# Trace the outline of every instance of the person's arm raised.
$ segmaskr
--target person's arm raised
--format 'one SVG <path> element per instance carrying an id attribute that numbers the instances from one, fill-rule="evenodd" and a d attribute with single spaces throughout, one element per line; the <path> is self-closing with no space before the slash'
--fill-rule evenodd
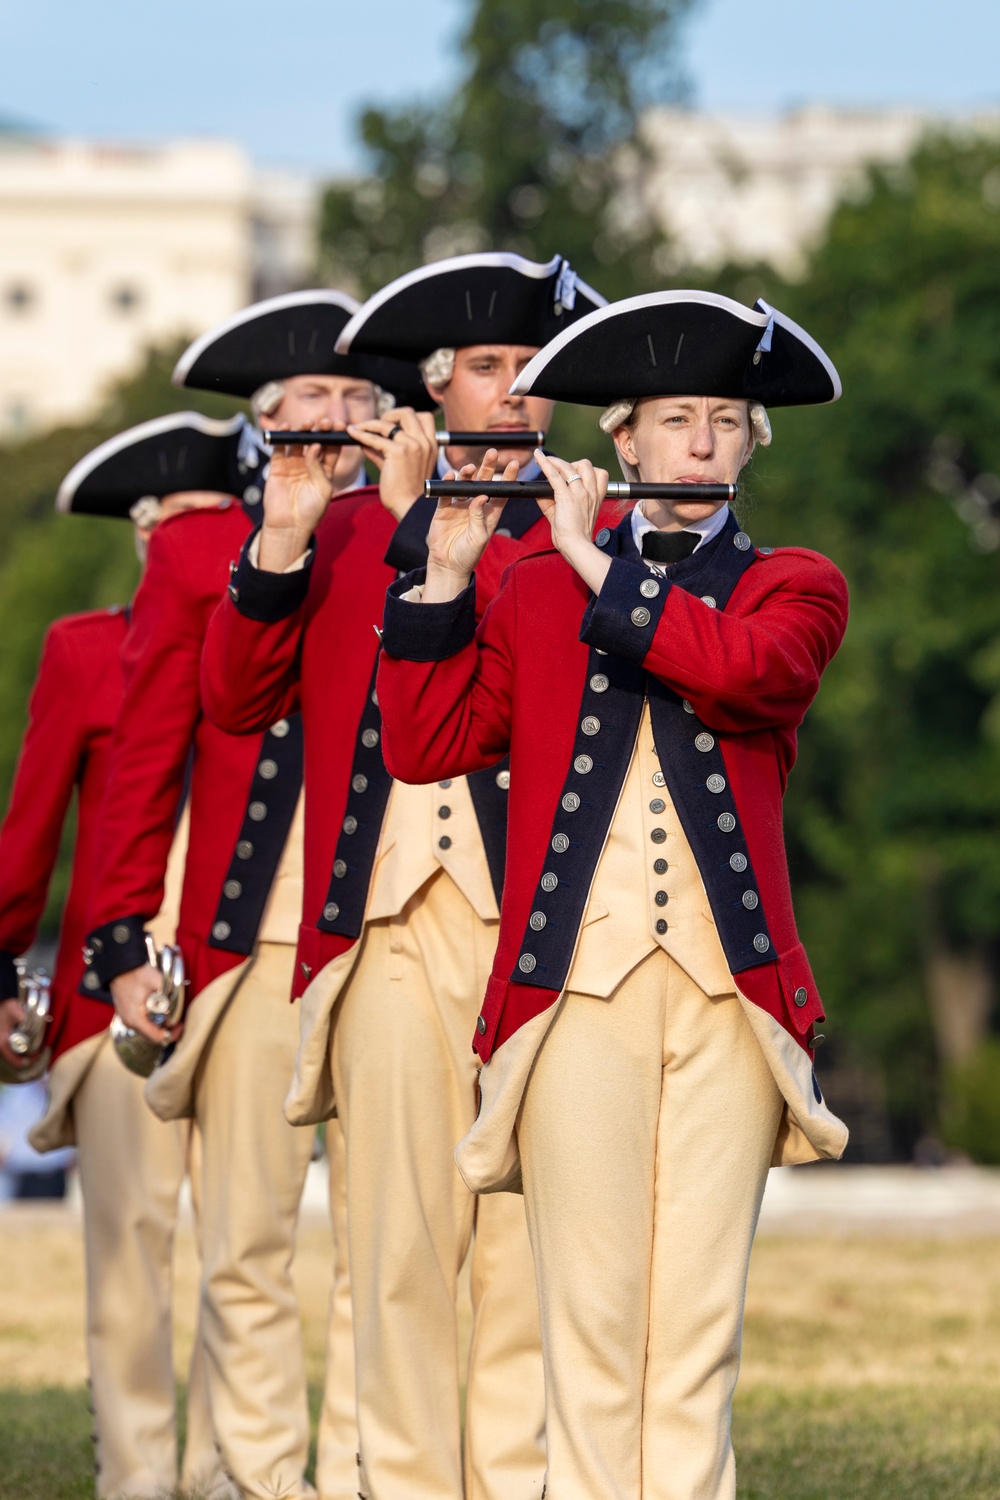
<path id="1" fill-rule="evenodd" d="M 270 462 L 263 500 L 263 519 L 256 565 L 263 572 L 282 573 L 303 556 L 316 529 L 326 512 L 334 492 L 334 486 L 324 464 L 324 451 L 318 444 L 303 448 L 282 447 L 276 442 Z M 329 430 L 329 422 L 321 422 L 315 430 Z M 287 430 L 287 423 L 274 431 Z"/>
<path id="2" fill-rule="evenodd" d="M 469 501 L 440 498 L 428 534 L 428 561 L 421 603 L 446 603 L 458 597 L 468 587 L 477 565 L 501 517 L 505 501 L 492 498 L 485 492 Z M 495 475 L 498 453 L 497 449 L 488 449 L 477 472 L 475 465 L 464 466 L 457 477 L 463 480 L 491 481 Z M 519 467 L 516 460 L 507 465 L 501 477 L 508 481 L 516 480 Z"/>

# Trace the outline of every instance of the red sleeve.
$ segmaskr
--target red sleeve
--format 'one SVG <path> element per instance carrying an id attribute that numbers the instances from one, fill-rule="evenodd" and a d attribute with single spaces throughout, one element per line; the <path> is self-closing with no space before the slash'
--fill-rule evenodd
<path id="1" fill-rule="evenodd" d="M 56 624 L 46 635 L 37 679 L 29 702 L 27 724 L 7 812 L 0 834 L 0 952 L 18 956 L 33 943 L 45 906 L 49 884 L 57 858 L 62 830 L 87 743 L 84 695 L 87 685 L 74 654 L 68 632 Z"/>
<path id="2" fill-rule="evenodd" d="M 704 724 L 728 733 L 798 723 L 816 694 L 823 671 L 838 648 L 846 628 L 848 608 L 846 581 L 832 563 L 816 554 L 801 552 L 756 563 L 747 587 L 773 581 L 753 611 L 740 615 L 738 607 L 721 612 L 665 580 L 655 599 L 640 593 L 641 584 L 649 588 L 650 573 L 642 565 L 615 558 L 600 593 L 588 606 L 581 631 L 582 641 L 638 663 L 689 701 Z"/>
<path id="3" fill-rule="evenodd" d="M 201 691 L 206 715 L 217 727 L 231 734 L 246 734 L 267 728 L 277 720 L 300 710 L 300 649 L 311 566 L 291 574 L 273 574 L 254 569 L 247 556 L 252 537 L 244 547 L 231 586 L 214 611 L 208 627 L 201 666 Z"/>
<path id="4" fill-rule="evenodd" d="M 213 569 L 202 562 L 196 577 L 183 544 L 184 516 L 157 529 L 150 540 L 146 569 L 133 606 L 132 619 L 122 656 L 126 666 L 125 698 L 115 729 L 97 847 L 96 872 L 90 926 L 97 927 L 118 918 L 133 917 L 151 921 L 162 905 L 165 872 L 192 739 L 200 715 L 199 664 L 205 629 L 219 594 Z"/>
<path id="5" fill-rule="evenodd" d="M 386 764 L 392 775 L 406 782 L 424 783 L 493 766 L 510 748 L 516 618 L 516 569 L 504 582 L 476 631 L 474 589 L 472 583 L 457 599 L 443 605 L 408 603 L 399 598 L 410 582 L 404 579 L 390 589 L 387 601 L 377 687 L 384 728 L 383 743 Z"/>

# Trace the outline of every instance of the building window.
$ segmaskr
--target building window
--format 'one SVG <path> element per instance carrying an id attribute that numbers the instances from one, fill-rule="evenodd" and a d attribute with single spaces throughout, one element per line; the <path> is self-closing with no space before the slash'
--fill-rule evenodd
<path id="1" fill-rule="evenodd" d="M 130 316 L 136 311 L 141 301 L 141 295 L 135 287 L 124 282 L 112 289 L 109 299 L 114 310 L 124 316 Z"/>
<path id="2" fill-rule="evenodd" d="M 30 312 L 36 301 L 36 295 L 31 286 L 23 282 L 13 282 L 6 287 L 3 294 L 5 306 L 9 313 L 16 316 Z"/>

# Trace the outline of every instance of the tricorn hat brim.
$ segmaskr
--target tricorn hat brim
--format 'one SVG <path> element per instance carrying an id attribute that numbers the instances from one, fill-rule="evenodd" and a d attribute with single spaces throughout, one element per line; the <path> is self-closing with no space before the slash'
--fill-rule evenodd
<path id="1" fill-rule="evenodd" d="M 719 294 L 694 290 L 670 290 L 636 296 L 601 308 L 558 335 L 527 364 L 511 388 L 514 393 L 540 395 L 551 399 L 602 406 L 627 397 L 703 395 L 756 400 L 767 406 L 805 405 L 834 401 L 841 395 L 841 382 L 832 361 L 810 336 L 784 315 L 763 303 L 752 309 Z"/>
<path id="2" fill-rule="evenodd" d="M 565 327 L 605 304 L 606 299 L 578 278 L 565 259 L 557 254 L 549 263 L 536 263 L 509 251 L 456 256 L 426 265 L 399 277 L 372 296 L 348 322 L 336 344 L 341 353 L 366 353 L 420 361 L 440 347 L 465 347 L 482 344 L 509 344 L 541 347 Z"/>

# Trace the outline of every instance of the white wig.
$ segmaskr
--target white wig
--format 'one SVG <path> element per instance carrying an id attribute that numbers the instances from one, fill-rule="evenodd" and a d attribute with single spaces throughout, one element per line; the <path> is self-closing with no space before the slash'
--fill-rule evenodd
<path id="1" fill-rule="evenodd" d="M 420 368 L 428 385 L 440 389 L 447 386 L 454 374 L 456 348 L 441 347 L 435 350 L 420 363 Z"/>
<path id="2" fill-rule="evenodd" d="M 598 424 L 602 431 L 610 436 L 619 426 L 630 425 L 640 398 L 621 398 L 606 408 L 599 417 Z M 748 415 L 754 442 L 766 447 L 772 443 L 772 432 L 768 416 L 764 406 L 758 402 L 752 401 L 748 403 Z M 625 479 L 630 482 L 638 482 L 640 478 L 638 468 L 626 462 L 619 450 L 618 457 Z"/>

